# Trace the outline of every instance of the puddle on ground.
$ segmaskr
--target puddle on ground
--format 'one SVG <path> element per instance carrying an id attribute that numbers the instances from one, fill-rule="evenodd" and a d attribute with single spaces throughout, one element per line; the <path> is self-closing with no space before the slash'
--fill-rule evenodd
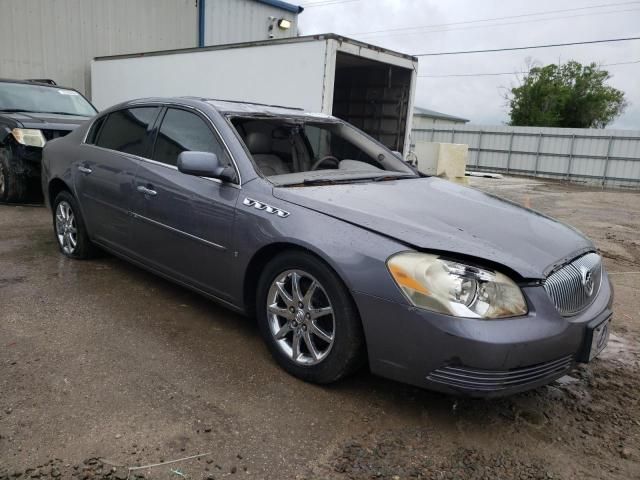
<path id="1" fill-rule="evenodd" d="M 606 348 L 600 353 L 598 357 L 603 360 L 616 361 L 631 366 L 638 366 L 640 355 L 640 347 L 637 343 L 633 343 L 628 341 L 622 337 L 611 333 Z"/>
<path id="2" fill-rule="evenodd" d="M 580 381 L 578 378 L 573 377 L 569 375 L 564 375 L 556 380 L 555 382 L 560 385 L 564 386 L 576 383 Z"/>

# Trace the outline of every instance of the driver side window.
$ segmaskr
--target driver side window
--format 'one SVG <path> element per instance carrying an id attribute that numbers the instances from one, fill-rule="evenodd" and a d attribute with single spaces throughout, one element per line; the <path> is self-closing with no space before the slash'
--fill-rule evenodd
<path id="1" fill-rule="evenodd" d="M 231 161 L 226 150 L 221 142 L 202 118 L 193 112 L 175 108 L 169 108 L 166 112 L 156 139 L 153 156 L 154 160 L 176 167 L 178 155 L 184 151 L 197 151 L 208 152 L 216 154 L 222 166 L 230 165 Z"/>

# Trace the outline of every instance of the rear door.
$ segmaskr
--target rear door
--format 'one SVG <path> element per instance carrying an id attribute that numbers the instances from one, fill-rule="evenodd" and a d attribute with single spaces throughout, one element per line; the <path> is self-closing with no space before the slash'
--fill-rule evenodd
<path id="1" fill-rule="evenodd" d="M 118 110 L 98 119 L 94 124 L 87 137 L 83 159 L 74 166 L 75 184 L 86 223 L 93 238 L 113 248 L 128 251 L 130 247 L 129 227 L 130 223 L 130 203 L 133 195 L 135 173 L 139 164 L 139 159 L 149 155 L 151 147 L 151 129 L 160 111 L 160 107 L 149 106 Z"/>
<path id="2" fill-rule="evenodd" d="M 205 151 L 215 153 L 222 163 L 231 164 L 231 157 L 208 118 L 191 109 L 175 107 L 169 107 L 162 113 L 163 117 L 157 132 L 151 161 L 142 161 L 136 175 L 132 231 L 134 249 L 144 262 L 155 269 L 223 299 L 230 298 L 227 289 L 228 271 L 232 258 L 232 235 L 235 206 L 240 190 L 236 184 L 223 183 L 218 180 L 182 174 L 176 167 L 178 155 L 183 151 Z"/>

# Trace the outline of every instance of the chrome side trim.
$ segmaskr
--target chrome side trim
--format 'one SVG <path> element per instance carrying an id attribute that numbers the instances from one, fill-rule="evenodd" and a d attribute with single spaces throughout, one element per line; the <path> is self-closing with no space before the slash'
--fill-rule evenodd
<path id="1" fill-rule="evenodd" d="M 93 242 L 118 257 L 122 258 L 143 269 L 182 286 L 186 287 L 228 307 L 233 310 L 241 313 L 245 313 L 245 309 L 235 304 L 197 286 L 184 280 L 179 279 L 165 272 L 153 267 L 131 252 L 123 250 L 119 247 L 104 239 L 92 239 Z"/>
<path id="2" fill-rule="evenodd" d="M 259 210 L 263 210 L 268 213 L 275 214 L 281 218 L 287 218 L 291 213 L 281 209 L 267 204 L 247 197 L 243 201 L 243 205 L 250 207 L 253 207 Z"/>
<path id="3" fill-rule="evenodd" d="M 141 215 L 137 214 L 131 211 L 130 214 L 133 218 L 139 219 L 152 224 L 168 230 L 191 239 L 220 250 L 227 250 L 227 248 L 223 246 L 194 235 L 188 233 L 178 229 L 172 227 L 165 224 Z"/>
<path id="4" fill-rule="evenodd" d="M 542 381 L 548 381 L 561 376 L 569 370 L 573 363 L 573 355 L 568 355 L 555 360 L 532 366 L 502 371 L 498 371 L 475 369 L 463 366 L 450 365 L 441 367 L 431 372 L 426 376 L 426 380 L 442 384 L 455 389 L 473 391 L 496 392 L 527 385 Z"/>

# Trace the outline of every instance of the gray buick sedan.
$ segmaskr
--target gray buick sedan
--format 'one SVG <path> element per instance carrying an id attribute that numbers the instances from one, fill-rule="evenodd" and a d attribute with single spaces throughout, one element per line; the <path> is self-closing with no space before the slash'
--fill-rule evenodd
<path id="1" fill-rule="evenodd" d="M 43 161 L 43 190 L 53 214 L 54 233 L 63 255 L 86 260 L 99 247 L 240 312 L 256 317 L 262 334 L 275 360 L 288 372 L 310 382 L 333 383 L 367 363 L 372 373 L 443 392 L 476 395 L 503 395 L 544 385 L 566 373 L 575 362 L 590 362 L 607 344 L 613 292 L 601 259 L 592 242 L 571 227 L 497 197 L 419 173 L 381 143 L 335 117 L 272 106 L 190 98 L 136 100 L 111 107 L 65 137 L 46 143 Z"/>

